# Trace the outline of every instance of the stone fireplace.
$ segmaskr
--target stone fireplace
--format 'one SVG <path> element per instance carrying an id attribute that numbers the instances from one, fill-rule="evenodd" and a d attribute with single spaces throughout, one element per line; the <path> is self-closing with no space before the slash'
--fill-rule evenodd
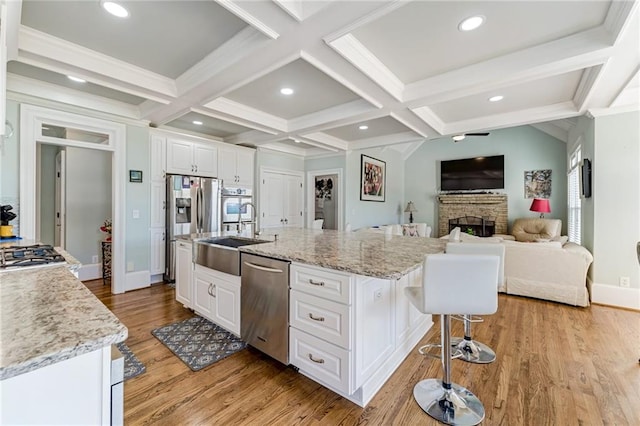
<path id="1" fill-rule="evenodd" d="M 450 230 L 450 226 L 460 226 L 463 233 L 467 230 L 462 226 L 467 223 L 475 235 L 480 235 L 479 230 L 483 230 L 488 233 L 506 234 L 508 231 L 508 212 L 507 195 L 503 194 L 480 194 L 470 193 L 468 194 L 442 194 L 438 196 L 439 205 L 438 210 L 438 236 L 442 236 L 448 234 Z"/>

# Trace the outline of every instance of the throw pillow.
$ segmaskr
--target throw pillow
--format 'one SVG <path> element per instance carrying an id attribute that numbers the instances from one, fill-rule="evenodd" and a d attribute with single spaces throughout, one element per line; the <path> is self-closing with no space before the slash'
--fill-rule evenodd
<path id="1" fill-rule="evenodd" d="M 452 242 L 458 242 L 460 241 L 461 229 L 458 227 L 456 227 L 450 232 L 449 237 L 449 241 Z"/>
<path id="2" fill-rule="evenodd" d="M 403 224 L 402 227 L 402 235 L 405 236 L 415 236 L 415 237 L 419 236 L 417 225 L 407 224 Z"/>

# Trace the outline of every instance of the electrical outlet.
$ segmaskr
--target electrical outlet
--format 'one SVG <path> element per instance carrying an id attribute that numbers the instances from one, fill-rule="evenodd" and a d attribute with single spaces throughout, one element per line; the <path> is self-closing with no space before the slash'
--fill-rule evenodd
<path id="1" fill-rule="evenodd" d="M 630 278 L 628 277 L 620 277 L 619 280 L 619 285 L 622 287 L 629 288 L 630 286 Z"/>
<path id="2" fill-rule="evenodd" d="M 135 267 L 134 269 L 134 262 L 130 262 L 132 261 L 128 262 L 127 263 L 127 272 L 131 272 L 134 271 Z"/>
<path id="3" fill-rule="evenodd" d="M 95 256 L 92 256 L 92 263 L 94 264 L 98 263 L 99 260 L 97 259 L 99 259 L 97 255 L 93 255 Z"/>

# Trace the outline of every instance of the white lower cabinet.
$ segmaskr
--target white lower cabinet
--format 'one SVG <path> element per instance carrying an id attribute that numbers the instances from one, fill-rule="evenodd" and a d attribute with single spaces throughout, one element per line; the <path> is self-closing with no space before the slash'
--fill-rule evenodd
<path id="1" fill-rule="evenodd" d="M 307 265 L 292 263 L 290 271 L 290 307 L 289 312 L 290 334 L 290 363 L 298 368 L 300 372 L 355 403 L 361 406 L 365 406 L 420 340 L 432 325 L 431 316 L 422 314 L 415 310 L 404 295 L 404 287 L 421 282 L 422 273 L 421 268 L 397 280 L 373 278 Z"/>
<path id="2" fill-rule="evenodd" d="M 192 243 L 185 241 L 176 241 L 176 271 L 175 275 L 176 285 L 176 300 L 188 308 L 192 308 L 192 290 L 193 266 Z"/>
<path id="3" fill-rule="evenodd" d="M 195 271 L 193 308 L 197 313 L 229 331 L 235 335 L 240 336 L 240 294 L 241 282 L 240 277 L 224 273 L 207 268 L 196 264 Z"/>

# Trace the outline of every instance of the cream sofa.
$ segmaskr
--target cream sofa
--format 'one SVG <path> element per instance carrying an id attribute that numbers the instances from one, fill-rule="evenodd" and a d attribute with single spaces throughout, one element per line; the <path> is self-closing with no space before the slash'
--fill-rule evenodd
<path id="1" fill-rule="evenodd" d="M 569 304 L 576 306 L 589 306 L 589 296 L 586 283 L 587 272 L 593 260 L 591 253 L 582 246 L 567 241 L 566 236 L 560 236 L 562 222 L 557 219 L 519 219 L 514 222 L 512 235 L 495 235 L 486 239 L 461 233 L 458 238 L 461 243 L 488 242 L 503 244 L 505 248 L 505 261 L 504 282 L 499 291 L 511 294 L 531 297 Z M 456 232 L 452 232 L 449 236 L 443 237 L 454 241 Z"/>

